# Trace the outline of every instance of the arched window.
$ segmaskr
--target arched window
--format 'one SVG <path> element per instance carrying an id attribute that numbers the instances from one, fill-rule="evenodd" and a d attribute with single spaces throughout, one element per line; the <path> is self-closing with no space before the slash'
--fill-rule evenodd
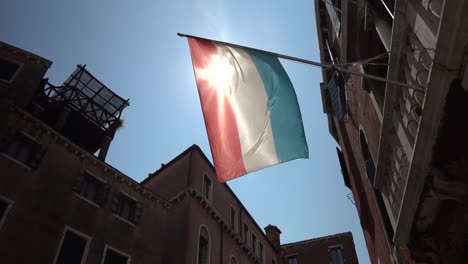
<path id="1" fill-rule="evenodd" d="M 375 172 L 376 168 L 375 167 L 375 163 L 371 154 L 367 141 L 367 139 L 363 131 L 364 130 L 360 130 L 360 140 L 361 152 L 363 157 L 367 175 L 372 184 L 374 184 Z"/>
<path id="2" fill-rule="evenodd" d="M 238 264 L 238 263 L 234 256 L 231 256 L 230 263 L 231 264 Z"/>
<path id="3" fill-rule="evenodd" d="M 210 237 L 209 232 L 205 225 L 201 225 L 199 229 L 198 250 L 198 259 L 197 263 L 200 264 L 209 264 L 210 262 Z"/>

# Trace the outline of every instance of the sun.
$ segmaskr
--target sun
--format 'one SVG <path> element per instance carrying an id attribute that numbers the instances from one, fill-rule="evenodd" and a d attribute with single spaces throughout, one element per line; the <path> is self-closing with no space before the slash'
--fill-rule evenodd
<path id="1" fill-rule="evenodd" d="M 208 65 L 202 68 L 195 68 L 196 78 L 200 80 L 204 80 L 207 81 L 210 87 L 217 90 L 222 92 L 222 94 L 227 95 L 232 95 L 233 91 L 232 89 L 236 84 L 237 80 L 237 76 L 235 60 L 229 52 L 228 54 L 217 55 L 211 55 Z"/>

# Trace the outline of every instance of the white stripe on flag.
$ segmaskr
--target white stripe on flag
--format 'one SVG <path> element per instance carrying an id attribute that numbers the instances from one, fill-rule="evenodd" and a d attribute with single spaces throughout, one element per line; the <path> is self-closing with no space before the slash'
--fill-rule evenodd
<path id="1" fill-rule="evenodd" d="M 255 171 L 278 163 L 270 117 L 270 112 L 268 106 L 268 99 L 264 85 L 260 75 L 254 63 L 249 55 L 243 49 L 230 47 L 221 45 L 216 45 L 221 56 L 228 59 L 233 71 L 230 90 L 230 100 L 235 112 L 240 140 L 242 155 L 247 172 Z"/>

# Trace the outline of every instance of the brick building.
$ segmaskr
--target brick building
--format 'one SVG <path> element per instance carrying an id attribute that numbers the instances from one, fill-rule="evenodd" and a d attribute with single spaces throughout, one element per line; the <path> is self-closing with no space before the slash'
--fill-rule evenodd
<path id="1" fill-rule="evenodd" d="M 172 224 L 168 227 L 165 242 L 167 252 L 185 252 L 185 254 L 168 254 L 163 263 L 193 263 L 193 259 L 198 258 L 200 263 L 241 263 L 296 264 L 313 262 L 327 264 L 358 263 L 352 235 L 350 232 L 294 243 L 281 245 L 280 240 L 281 231 L 275 226 L 269 225 L 262 230 L 227 184 L 222 184 L 216 181 L 214 167 L 197 145 L 193 145 L 167 164 L 162 164 L 161 168 L 142 182 L 143 186 L 169 200 L 172 205 L 169 215 Z"/>
<path id="2" fill-rule="evenodd" d="M 62 86 L 54 86 L 42 78 L 52 62 L 38 56 L 0 42 L 0 220 L 0 254 L 2 263 L 86 263 L 145 263 L 162 263 L 162 236 L 166 211 L 169 203 L 109 165 L 104 160 L 111 141 L 116 131 L 121 111 L 129 104 L 102 84 L 81 65 Z M 99 158 L 92 154 L 99 150 Z"/>
<path id="3" fill-rule="evenodd" d="M 468 216 L 467 210 L 468 156 L 466 134 L 468 127 L 463 120 L 467 113 L 468 87 L 467 48 L 468 42 L 468 2 L 460 0 L 449 1 L 389 0 L 325 1 L 315 0 L 317 27 L 321 61 L 356 71 L 417 86 L 418 90 L 329 70 L 323 70 L 321 89 L 324 111 L 328 117 L 329 130 L 339 146 L 337 150 L 345 184 L 352 190 L 372 263 L 465 263 L 467 258 Z"/>
<path id="4" fill-rule="evenodd" d="M 336 264 L 336 263 L 345 264 L 358 263 L 355 252 L 355 251 L 353 238 L 351 232 L 338 234 L 317 238 L 291 243 L 281 245 L 283 262 L 287 264 L 310 263 L 329 263 Z"/>
<path id="5" fill-rule="evenodd" d="M 79 66 L 61 86 L 50 84 L 44 76 L 51 62 L 34 54 L 0 42 L 0 263 L 95 263 L 112 264 L 145 263 L 230 263 L 293 264 L 310 262 L 327 264 L 358 263 L 351 232 L 284 245 L 280 244 L 280 229 L 271 225 L 262 230 L 229 187 L 216 181 L 213 166 L 197 145 L 192 146 L 140 183 L 136 182 L 105 162 L 111 142 L 121 123 L 121 114 L 128 103 L 98 80 L 83 66 Z"/>

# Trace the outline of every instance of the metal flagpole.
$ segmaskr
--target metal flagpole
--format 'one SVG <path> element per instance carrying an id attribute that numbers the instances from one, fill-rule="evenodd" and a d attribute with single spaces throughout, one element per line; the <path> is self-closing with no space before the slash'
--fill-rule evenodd
<path id="1" fill-rule="evenodd" d="M 377 81 L 389 83 L 395 85 L 412 89 L 425 92 L 426 88 L 420 86 L 409 84 L 380 77 L 368 74 L 350 70 L 341 67 L 337 65 L 329 64 L 325 64 L 313 61 L 272 52 L 249 47 L 216 40 L 209 39 L 190 35 L 181 33 L 177 33 L 178 36 L 183 37 L 192 38 L 201 40 L 210 41 L 219 44 L 233 47 L 238 48 L 246 49 L 261 53 L 267 54 L 281 58 L 302 63 L 326 69 L 332 70 L 336 70 L 341 72 L 355 75 L 363 77 L 369 79 Z"/>

